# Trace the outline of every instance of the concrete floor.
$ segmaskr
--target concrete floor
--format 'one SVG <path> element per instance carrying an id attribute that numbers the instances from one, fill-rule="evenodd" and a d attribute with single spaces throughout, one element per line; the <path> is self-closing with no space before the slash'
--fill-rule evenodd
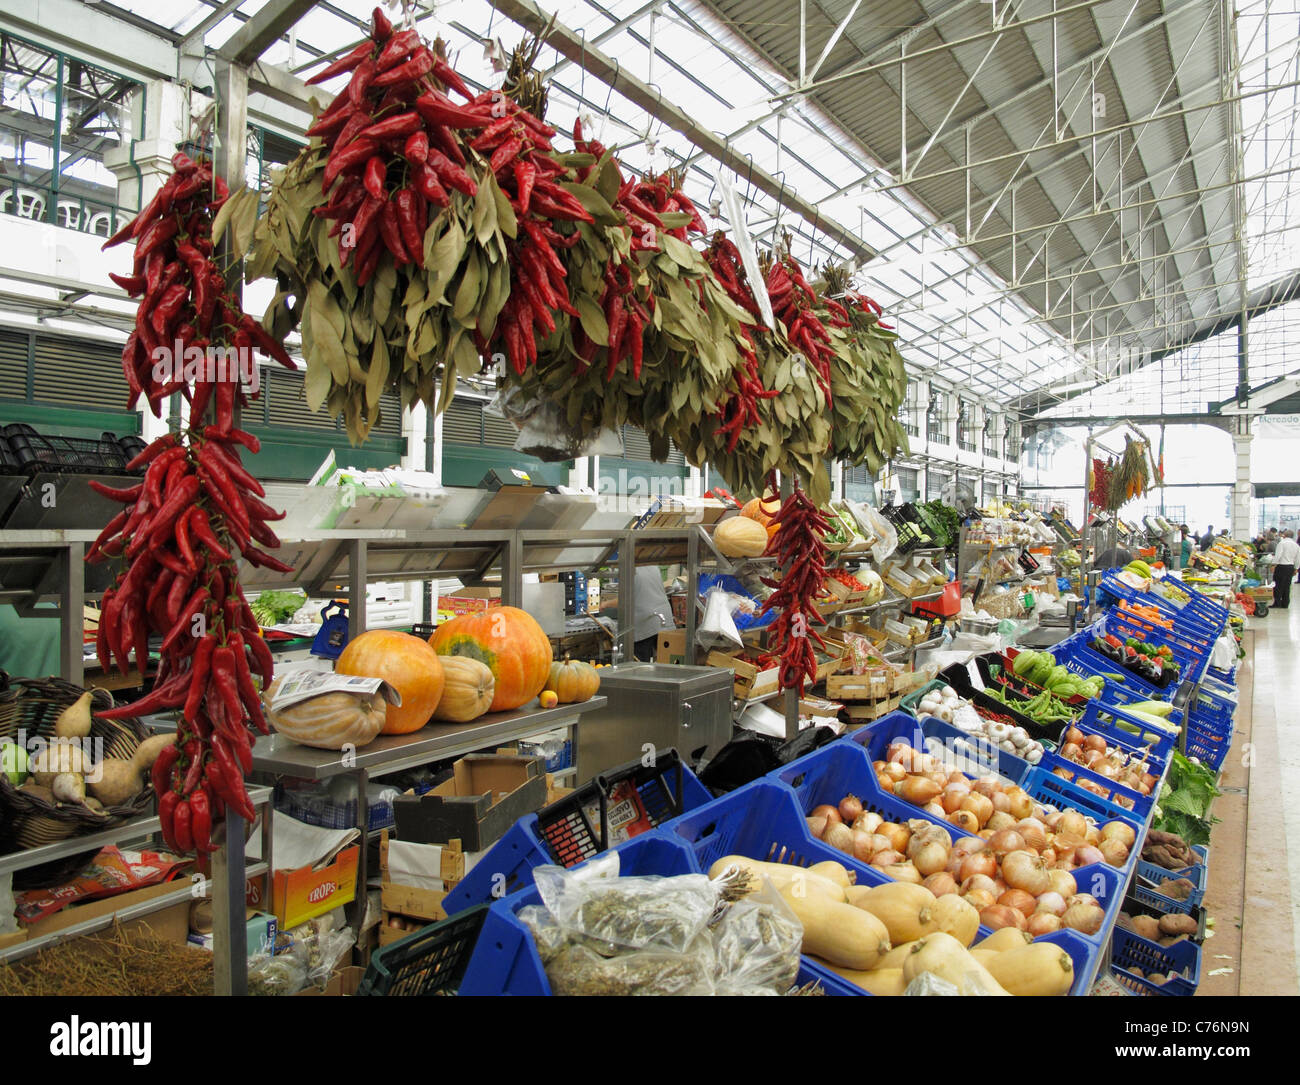
<path id="1" fill-rule="evenodd" d="M 1215 935 L 1205 942 L 1199 995 L 1296 995 L 1300 990 L 1296 951 L 1300 944 L 1300 672 L 1300 594 L 1295 594 L 1292 608 L 1249 620 L 1244 645 L 1247 653 L 1238 670 L 1239 703 L 1232 749 L 1223 767 L 1222 790 L 1211 812 L 1219 818 L 1210 843 L 1210 876 L 1204 905 L 1215 921 Z"/>

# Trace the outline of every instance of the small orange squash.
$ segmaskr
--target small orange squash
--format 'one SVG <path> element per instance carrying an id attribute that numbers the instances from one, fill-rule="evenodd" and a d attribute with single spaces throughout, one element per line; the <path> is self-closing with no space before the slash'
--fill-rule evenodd
<path id="1" fill-rule="evenodd" d="M 369 630 L 349 642 L 336 662 L 335 669 L 338 673 L 386 679 L 401 695 L 401 706 L 387 705 L 382 734 L 404 734 L 418 730 L 428 723 L 443 693 L 444 675 L 437 653 L 423 640 L 409 634 L 391 630 Z"/>
<path id="2" fill-rule="evenodd" d="M 755 520 L 766 527 L 780 509 L 780 503 L 776 501 L 764 501 L 759 498 L 753 498 L 742 507 L 740 515 Z"/>
<path id="3" fill-rule="evenodd" d="M 595 667 L 580 661 L 572 661 L 567 658 L 563 661 L 557 661 L 552 663 L 545 689 L 556 693 L 559 703 L 578 703 L 587 701 L 599 690 L 600 678 Z"/>

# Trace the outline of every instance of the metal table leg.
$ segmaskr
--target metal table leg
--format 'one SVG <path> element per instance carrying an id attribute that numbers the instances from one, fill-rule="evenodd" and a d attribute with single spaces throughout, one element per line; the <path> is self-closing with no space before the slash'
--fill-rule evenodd
<path id="1" fill-rule="evenodd" d="M 60 609 L 60 672 L 63 678 L 75 685 L 82 686 L 84 678 L 83 645 L 84 616 L 84 543 L 70 543 L 59 551 L 61 592 Z"/>
<path id="2" fill-rule="evenodd" d="M 213 857 L 214 994 L 220 995 L 247 995 L 247 948 L 245 908 L 245 821 L 228 806 L 225 815 L 225 842 Z"/>
<path id="3" fill-rule="evenodd" d="M 368 853 L 368 810 L 367 799 L 368 771 L 362 767 L 356 771 L 357 793 L 357 808 L 356 825 L 361 835 L 357 871 L 357 892 L 351 922 L 359 943 L 367 905 Z"/>
<path id="4" fill-rule="evenodd" d="M 349 640 L 354 639 L 366 630 L 367 579 L 367 544 L 365 540 L 357 539 L 348 542 L 349 564 Z"/>

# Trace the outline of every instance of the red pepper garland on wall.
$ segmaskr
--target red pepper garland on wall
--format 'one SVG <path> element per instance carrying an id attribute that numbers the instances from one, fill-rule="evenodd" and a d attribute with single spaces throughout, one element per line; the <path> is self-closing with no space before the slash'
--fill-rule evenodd
<path id="1" fill-rule="evenodd" d="M 252 768 L 252 732 L 269 733 L 253 674 L 267 687 L 272 678 L 272 658 L 238 582 L 236 558 L 285 573 L 293 570 L 254 544 L 274 549 L 280 542 L 267 523 L 284 518 L 261 500 L 266 491 L 241 463 L 240 447 L 256 454 L 258 439 L 234 426 L 234 405 L 247 402 L 240 380 L 252 374 L 254 348 L 294 369 L 282 346 L 240 309 L 213 257 L 213 219 L 227 199 L 226 187 L 207 164 L 178 153 L 173 159 L 175 171 L 146 209 L 104 245 L 137 239 L 134 276 L 112 278 L 141 300 L 135 329 L 122 354 L 132 405 L 143 393 L 157 416 L 166 397 L 181 391 L 191 402 L 190 427 L 155 439 L 129 466 L 146 468 L 142 482 L 121 490 L 91 482 L 100 493 L 125 504 L 86 554 L 90 563 L 124 556 L 126 567 L 103 597 L 97 645 L 100 664 L 107 674 L 115 661 L 124 675 L 132 652 L 141 676 L 147 673 L 149 635 L 162 635 L 161 658 L 151 691 L 137 701 L 98 714 L 106 719 L 183 708 L 175 742 L 157 759 L 152 771 L 164 841 L 179 853 L 216 851 L 212 833 L 228 806 L 249 821 L 255 816 L 243 779 Z M 210 404 L 215 422 L 203 424 Z"/>

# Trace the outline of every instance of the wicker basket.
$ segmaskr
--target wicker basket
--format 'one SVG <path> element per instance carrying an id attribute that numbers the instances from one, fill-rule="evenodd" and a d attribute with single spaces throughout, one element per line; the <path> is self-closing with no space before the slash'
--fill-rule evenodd
<path id="1" fill-rule="evenodd" d="M 131 802 L 107 809 L 102 815 L 78 804 L 51 802 L 14 786 L 5 774 L 0 774 L 0 853 L 48 845 L 79 835 L 101 831 L 140 815 L 153 807 L 154 795 L 149 782 Z M 0 738 L 17 742 L 21 733 L 26 740 L 52 737 L 54 725 L 62 710 L 79 699 L 86 690 L 59 679 L 13 679 L 0 671 Z M 108 720 L 92 717 L 91 738 L 103 744 L 97 751 L 105 757 L 129 759 L 149 732 L 138 719 Z M 110 692 L 95 689 L 92 700 L 92 711 L 104 710 L 115 705 Z"/>
<path id="2" fill-rule="evenodd" d="M 978 606 L 991 616 L 998 619 L 1018 618 L 1026 614 L 1022 595 L 1018 592 L 1010 591 L 999 595 L 985 595 L 980 598 Z"/>

